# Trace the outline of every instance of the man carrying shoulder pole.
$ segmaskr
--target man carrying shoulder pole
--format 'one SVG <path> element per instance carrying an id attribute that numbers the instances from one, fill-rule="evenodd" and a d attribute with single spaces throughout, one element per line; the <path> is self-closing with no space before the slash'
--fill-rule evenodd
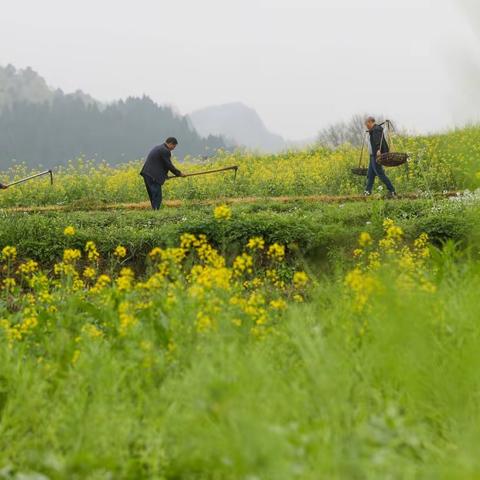
<path id="1" fill-rule="evenodd" d="M 376 121 L 374 117 L 368 117 L 365 122 L 365 125 L 368 131 L 368 136 L 367 143 L 370 155 L 370 159 L 367 176 L 367 181 L 365 193 L 366 196 L 371 195 L 375 179 L 378 176 L 381 181 L 386 185 L 390 197 L 395 197 L 396 195 L 395 189 L 389 178 L 388 178 L 382 165 L 377 163 L 377 159 L 382 154 L 389 152 L 389 147 L 382 126 L 376 124 Z"/>
<path id="2" fill-rule="evenodd" d="M 143 177 L 153 210 L 159 210 L 162 202 L 162 187 L 168 177 L 168 171 L 179 177 L 184 177 L 185 175 L 172 164 L 171 157 L 171 152 L 175 149 L 178 144 L 177 138 L 169 137 L 164 143 L 153 148 L 149 154 L 140 173 Z"/>

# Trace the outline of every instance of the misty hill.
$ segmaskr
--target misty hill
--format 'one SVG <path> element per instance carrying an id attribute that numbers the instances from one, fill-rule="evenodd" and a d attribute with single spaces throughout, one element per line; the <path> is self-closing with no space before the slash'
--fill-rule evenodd
<path id="1" fill-rule="evenodd" d="M 208 107 L 194 112 L 190 114 L 190 118 L 196 130 L 203 136 L 210 135 L 221 135 L 228 139 L 234 146 L 244 146 L 248 148 L 268 152 L 276 152 L 285 148 L 285 141 L 281 136 L 271 133 L 267 128 L 258 114 L 255 110 L 241 103 L 230 103 L 228 104 Z"/>
<path id="2" fill-rule="evenodd" d="M 16 69 L 12 64 L 5 67 L 0 66 L 0 111 L 6 108 L 10 108 L 15 102 L 26 102 L 37 103 L 52 102 L 55 97 L 65 95 L 62 90 L 50 88 L 44 78 L 32 69 L 28 67 L 24 69 Z M 67 96 L 73 98 L 77 98 L 88 104 L 98 103 L 90 96 L 79 90 Z"/>
<path id="3" fill-rule="evenodd" d="M 66 95 L 60 90 L 51 89 L 43 78 L 31 69 L 17 70 L 11 66 L 0 68 L 0 168 L 7 168 L 13 160 L 24 162 L 33 167 L 40 165 L 51 167 L 83 155 L 88 158 L 95 158 L 115 164 L 145 156 L 149 149 L 171 135 L 178 137 L 180 144 L 175 153 L 180 159 L 187 155 L 200 156 L 208 155 L 225 146 L 223 138 L 212 136 L 203 139 L 192 127 L 188 118 L 178 114 L 169 107 L 158 105 L 148 97 L 126 99 L 103 105 L 81 91 Z"/>

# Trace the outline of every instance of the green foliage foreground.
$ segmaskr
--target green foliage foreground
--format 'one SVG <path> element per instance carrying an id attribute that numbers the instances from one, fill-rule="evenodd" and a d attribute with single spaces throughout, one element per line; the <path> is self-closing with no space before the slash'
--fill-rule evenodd
<path id="1" fill-rule="evenodd" d="M 127 263 L 134 265 L 137 270 L 143 268 L 146 256 L 153 247 L 175 246 L 183 233 L 205 234 L 214 245 L 223 248 L 228 256 L 236 254 L 251 237 L 261 236 L 271 243 L 277 242 L 291 247 L 289 253 L 299 258 L 305 257 L 317 271 L 320 259 L 326 259 L 332 266 L 336 258 L 341 265 L 351 255 L 359 234 L 365 230 L 374 235 L 381 234 L 384 217 L 390 217 L 402 226 L 408 239 L 412 239 L 424 232 L 428 234 L 432 243 L 438 246 L 449 239 L 465 245 L 478 241 L 478 196 L 466 195 L 451 200 L 382 201 L 378 200 L 357 203 L 327 204 L 300 201 L 285 203 L 271 202 L 233 207 L 233 217 L 227 222 L 220 224 L 212 217 L 212 206 L 188 206 L 179 208 L 163 209 L 159 212 L 143 211 L 83 211 L 38 213 L 0 212 L 0 246 L 15 245 L 22 257 L 34 259 L 44 265 L 50 265 L 60 256 L 67 245 L 82 248 L 89 239 L 95 242 L 101 254 L 106 255 L 120 244 L 128 248 Z M 77 235 L 67 243 L 62 231 L 68 224 L 77 228 Z"/>
<path id="2" fill-rule="evenodd" d="M 171 277 L 163 267 L 157 269 L 163 279 L 146 295 L 144 286 L 122 282 L 89 291 L 68 279 L 78 255 L 64 254 L 61 281 L 29 282 L 34 269 L 23 268 L 24 279 L 3 288 L 0 312 L 4 333 L 0 339 L 0 479 L 269 479 L 476 478 L 480 473 L 477 445 L 480 439 L 479 369 L 480 263 L 461 254 L 451 243 L 439 250 L 428 246 L 425 235 L 413 242 L 404 242 L 401 228 L 387 220 L 383 239 L 361 234 L 353 269 L 319 281 L 309 289 L 309 303 L 277 304 L 278 312 L 258 317 L 258 303 L 244 305 L 244 317 L 238 318 L 239 301 L 228 302 L 234 286 L 228 281 L 205 283 L 205 271 L 217 278 L 224 268 L 217 254 L 197 244 L 197 253 L 208 251 L 195 278 Z M 22 281 L 31 286 L 38 310 L 37 323 L 30 319 L 16 325 L 26 308 L 33 315 L 29 296 L 11 300 Z M 152 302 L 138 309 L 136 320 L 131 322 L 120 305 L 146 298 Z M 14 249 L 2 250 L 3 275 L 11 271 L 16 260 Z M 217 302 L 224 305 L 210 324 L 199 313 Z M 178 250 L 155 254 L 165 262 L 178 258 Z M 283 252 L 276 247 L 268 255 L 281 266 Z M 97 262 L 97 256 L 88 254 L 88 262 Z M 251 242 L 251 248 L 263 248 L 259 242 Z M 262 288 L 251 292 L 257 300 Z M 271 296 L 271 286 L 262 293 Z"/>

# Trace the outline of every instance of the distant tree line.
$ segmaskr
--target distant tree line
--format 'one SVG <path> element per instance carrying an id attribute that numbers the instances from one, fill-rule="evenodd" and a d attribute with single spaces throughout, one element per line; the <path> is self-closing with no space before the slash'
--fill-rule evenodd
<path id="1" fill-rule="evenodd" d="M 145 156 L 149 149 L 169 136 L 177 136 L 180 143 L 175 155 L 181 159 L 187 155 L 198 156 L 211 156 L 217 149 L 226 147 L 221 136 L 201 137 L 193 127 L 189 119 L 176 113 L 169 106 L 159 106 L 148 97 L 125 99 L 105 106 L 80 90 L 71 94 L 64 94 L 62 90 L 51 89 L 43 78 L 30 68 L 18 69 L 9 65 L 0 69 L 0 167 L 5 168 L 14 160 L 32 165 L 53 166 L 64 163 L 81 155 L 115 164 Z"/>
<path id="2" fill-rule="evenodd" d="M 364 114 L 356 114 L 347 122 L 338 122 L 325 128 L 320 131 L 317 137 L 317 142 L 318 144 L 332 148 L 337 148 L 343 145 L 348 144 L 355 146 L 361 146 L 365 138 L 366 130 L 364 123 L 368 115 Z M 383 116 L 377 116 L 377 123 L 382 123 L 384 120 Z"/>
<path id="3" fill-rule="evenodd" d="M 159 106 L 147 97 L 139 98 L 131 98 L 102 107 L 95 104 L 86 104 L 81 99 L 67 95 L 56 95 L 52 101 L 42 103 L 16 102 L 0 112 L 0 161 L 2 166 L 8 165 L 12 159 L 25 162 L 33 167 L 39 164 L 47 166 L 61 164 L 81 155 L 107 161 L 114 164 L 143 157 L 153 145 L 160 143 L 168 136 L 177 136 L 180 144 L 176 153 L 177 157 L 182 158 L 186 155 L 207 156 L 225 145 L 222 138 L 211 136 L 204 140 L 190 125 L 188 119 L 174 113 L 171 108 Z"/>

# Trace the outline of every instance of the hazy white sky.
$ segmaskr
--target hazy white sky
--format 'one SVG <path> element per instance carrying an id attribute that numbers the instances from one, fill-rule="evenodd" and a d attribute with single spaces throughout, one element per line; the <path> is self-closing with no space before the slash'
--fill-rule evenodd
<path id="1" fill-rule="evenodd" d="M 480 104 L 472 105 L 472 95 L 478 100 L 479 82 L 464 83 L 464 72 L 477 73 L 478 39 L 475 34 L 475 26 L 458 6 L 463 2 L 474 9 L 478 0 L 88 0 L 82 2 L 63 0 L 0 0 L 0 64 L 11 63 L 19 67 L 32 66 L 52 85 L 68 92 L 79 88 L 104 101 L 132 95 L 149 94 L 156 102 L 173 104 L 183 113 L 212 104 L 241 101 L 257 109 L 270 129 L 291 139 L 313 136 L 321 127 L 359 112 L 385 113 L 407 128 L 424 131 L 441 128 L 464 121 L 476 114 Z"/>

